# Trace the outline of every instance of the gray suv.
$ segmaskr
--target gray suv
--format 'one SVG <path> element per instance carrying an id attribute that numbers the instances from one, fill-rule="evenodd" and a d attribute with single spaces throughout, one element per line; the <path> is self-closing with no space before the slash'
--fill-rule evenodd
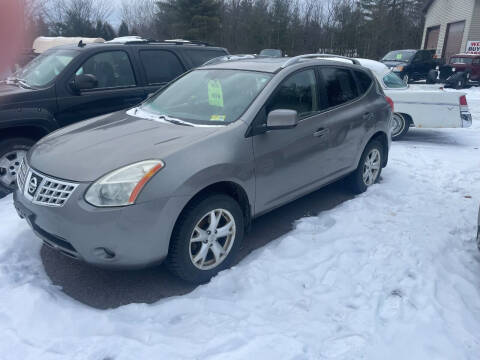
<path id="1" fill-rule="evenodd" d="M 386 166 L 390 144 L 390 123 L 392 108 L 370 71 L 358 65 L 324 59 L 312 55 L 285 59 L 247 59 L 200 67 L 185 74 L 135 108 L 98 117 L 58 130 L 39 141 L 28 153 L 18 172 L 19 189 L 14 194 L 15 208 L 45 244 L 68 256 L 99 266 L 136 268 L 159 263 L 165 260 L 172 271 L 185 280 L 198 283 L 205 282 L 217 273 L 232 264 L 252 219 L 343 177 L 356 193 L 361 193 L 379 179 L 382 168 Z"/>

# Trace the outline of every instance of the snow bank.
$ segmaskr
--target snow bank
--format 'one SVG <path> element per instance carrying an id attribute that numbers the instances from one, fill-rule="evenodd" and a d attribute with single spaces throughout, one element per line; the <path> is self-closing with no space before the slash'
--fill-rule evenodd
<path id="1" fill-rule="evenodd" d="M 480 258 L 474 241 L 478 208 L 480 201 L 480 89 L 470 89 L 468 99 L 475 119 L 472 129 L 413 130 L 406 140 L 394 144 L 389 165 L 383 173 L 381 183 L 371 188 L 368 192 L 319 215 L 299 220 L 293 231 L 251 254 L 237 266 L 222 273 L 210 282 L 187 295 L 166 299 L 151 305 L 133 304 L 112 310 L 96 310 L 75 301 L 52 284 L 43 269 L 39 253 L 40 245 L 25 223 L 16 217 L 10 196 L 0 201 L 0 359 L 7 359 L 238 359 L 402 359 L 478 359 L 480 352 Z"/>

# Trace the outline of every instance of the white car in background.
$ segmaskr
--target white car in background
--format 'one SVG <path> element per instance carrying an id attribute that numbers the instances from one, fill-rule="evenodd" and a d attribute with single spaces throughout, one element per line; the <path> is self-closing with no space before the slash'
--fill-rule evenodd
<path id="1" fill-rule="evenodd" d="M 394 110 L 392 126 L 392 139 L 397 140 L 403 137 L 408 131 L 410 126 L 421 128 L 453 128 L 470 127 L 472 123 L 472 117 L 469 110 L 465 93 L 445 91 L 437 86 L 433 85 L 426 85 L 417 89 L 409 86 L 390 69 L 382 63 L 373 60 L 365 59 L 356 59 L 363 66 L 371 70 L 374 74 L 381 85 L 386 95 L 392 99 L 394 103 Z"/>

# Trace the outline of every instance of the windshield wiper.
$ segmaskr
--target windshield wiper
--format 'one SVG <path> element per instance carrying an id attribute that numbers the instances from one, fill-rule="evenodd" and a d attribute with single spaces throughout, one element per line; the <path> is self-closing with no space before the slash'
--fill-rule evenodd
<path id="1" fill-rule="evenodd" d="M 32 85 L 31 87 L 25 80 L 14 77 L 9 77 L 11 78 L 7 78 L 5 82 L 8 84 L 11 83 L 20 85 L 20 86 L 28 89 L 32 89 Z"/>
<path id="2" fill-rule="evenodd" d="M 187 126 L 191 126 L 193 127 L 194 125 L 185 121 L 167 116 L 168 115 L 159 115 L 158 118 L 162 120 L 164 120 L 177 125 Z"/>

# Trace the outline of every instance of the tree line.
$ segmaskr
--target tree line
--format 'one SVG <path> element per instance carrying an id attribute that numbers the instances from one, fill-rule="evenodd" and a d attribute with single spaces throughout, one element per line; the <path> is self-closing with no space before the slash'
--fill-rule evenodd
<path id="1" fill-rule="evenodd" d="M 26 24 L 32 35 L 101 37 L 107 40 L 117 36 L 136 35 L 159 40 L 179 38 L 200 41 L 228 48 L 231 53 L 256 53 L 265 48 L 277 48 L 290 55 L 322 51 L 341 55 L 378 58 L 393 49 L 420 48 L 424 21 L 423 7 L 426 0 L 160 0 L 124 0 L 120 7 L 121 24 L 115 29 L 109 21 L 113 11 L 112 5 L 102 0 L 27 0 L 26 13 Z"/>

